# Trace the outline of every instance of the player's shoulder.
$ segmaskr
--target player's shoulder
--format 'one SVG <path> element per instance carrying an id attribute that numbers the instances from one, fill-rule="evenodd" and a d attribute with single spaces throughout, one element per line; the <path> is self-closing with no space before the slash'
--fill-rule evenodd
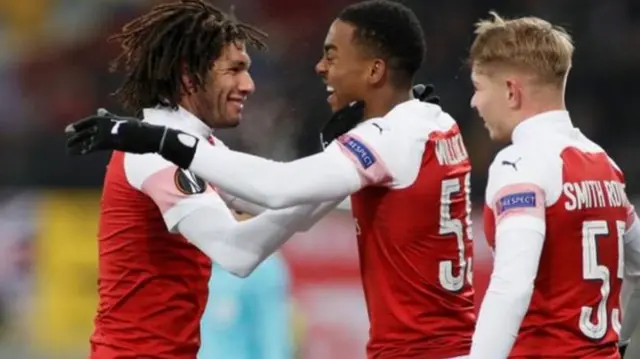
<path id="1" fill-rule="evenodd" d="M 393 124 L 393 126 L 403 129 L 408 132 L 418 129 L 425 129 L 433 131 L 441 130 L 446 131 L 456 124 L 454 119 L 438 105 L 416 100 L 411 100 L 400 104 L 393 108 L 383 119 Z"/>
<path id="2" fill-rule="evenodd" d="M 136 189 L 141 189 L 145 181 L 156 174 L 162 172 L 177 170 L 177 166 L 166 160 L 161 156 L 154 153 L 142 154 L 123 153 L 123 166 L 125 175 L 129 183 Z"/>
<path id="3" fill-rule="evenodd" d="M 581 133 L 577 141 L 580 144 L 576 147 L 580 150 L 586 153 L 590 153 L 601 154 L 605 156 L 610 166 L 612 166 L 615 171 L 622 173 L 621 169 L 615 161 L 606 150 L 597 143 L 585 135 Z"/>
<path id="4" fill-rule="evenodd" d="M 501 173 L 519 173 L 529 175 L 538 173 L 542 170 L 548 170 L 553 167 L 561 168 L 561 163 L 558 156 L 554 153 L 553 149 L 548 148 L 543 145 L 537 145 L 528 143 L 522 144 L 516 144 L 512 143 L 499 151 L 494 158 L 490 167 L 490 171 Z"/>
<path id="5" fill-rule="evenodd" d="M 524 158 L 524 166 L 530 166 L 537 162 L 535 156 L 531 156 L 525 148 L 514 144 L 510 144 L 499 151 L 495 156 L 490 166 L 490 174 L 497 173 L 514 171 L 517 172 L 523 166 L 522 162 Z"/>
<path id="6" fill-rule="evenodd" d="M 486 197 L 489 201 L 498 191 L 507 186 L 528 185 L 536 186 L 547 192 L 552 193 L 555 198 L 556 189 L 561 182 L 561 171 L 562 167 L 560 162 L 554 158 L 552 151 L 525 144 L 511 144 L 498 152 L 491 164 L 489 170 L 489 176 L 486 193 Z"/>
<path id="7" fill-rule="evenodd" d="M 395 107 L 384 116 L 369 119 L 361 123 L 349 132 L 349 134 L 363 137 L 374 136 L 383 136 L 387 138 L 400 138 L 407 140 L 414 138 L 418 140 L 426 141 L 431 133 L 435 131 L 447 131 L 456 125 L 455 120 L 439 106 L 434 104 L 418 101 L 420 100 L 411 100 L 400 104 Z"/>

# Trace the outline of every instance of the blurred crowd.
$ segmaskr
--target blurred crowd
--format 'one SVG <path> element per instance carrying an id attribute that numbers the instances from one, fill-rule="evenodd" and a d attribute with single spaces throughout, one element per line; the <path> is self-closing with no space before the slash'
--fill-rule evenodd
<path id="1" fill-rule="evenodd" d="M 108 64 L 119 49 L 106 41 L 107 36 L 157 1 L 147 0 L 30 0 L 26 1 L 0 1 L 0 157 L 8 170 L 0 171 L 0 184 L 12 186 L 95 187 L 100 186 L 105 160 L 99 156 L 69 160 L 64 155 L 62 130 L 69 121 L 83 117 L 102 106 L 119 112 L 118 104 L 109 96 L 121 81 L 120 75 L 108 73 Z M 640 13 L 640 3 L 632 0 L 568 0 L 562 1 L 540 0 L 452 0 L 448 1 L 404 0 L 419 15 L 425 30 L 428 46 L 427 60 L 416 81 L 434 83 L 443 100 L 443 107 L 460 122 L 472 157 L 477 194 L 481 193 L 487 166 L 496 148 L 488 143 L 484 128 L 469 104 L 471 89 L 464 61 L 472 35 L 473 23 L 493 8 L 506 16 L 537 15 L 566 27 L 574 35 L 577 50 L 568 88 L 568 105 L 578 126 L 606 148 L 626 171 L 631 191 L 640 191 L 640 162 L 634 160 L 636 130 L 640 128 L 634 99 L 640 95 Z M 250 101 L 244 122 L 238 129 L 228 130 L 221 136 L 234 148 L 281 160 L 289 160 L 312 153 L 318 149 L 317 132 L 328 115 L 325 89 L 312 68 L 321 55 L 321 45 L 328 26 L 346 0 L 221 0 L 213 2 L 223 10 L 233 6 L 239 19 L 258 25 L 270 34 L 269 52 L 253 53 L 254 65 L 252 72 L 257 83 L 257 91 Z"/>

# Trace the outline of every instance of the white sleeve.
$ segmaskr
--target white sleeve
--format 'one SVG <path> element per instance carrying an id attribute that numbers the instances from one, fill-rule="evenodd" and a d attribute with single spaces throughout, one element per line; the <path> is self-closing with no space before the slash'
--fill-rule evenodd
<path id="1" fill-rule="evenodd" d="M 265 211 L 267 208 L 251 202 L 242 199 L 225 192 L 219 189 L 216 190 L 220 196 L 227 205 L 227 206 L 235 211 L 255 216 Z M 229 150 L 229 149 L 223 141 L 216 137 L 214 137 L 214 146 Z"/>
<path id="2" fill-rule="evenodd" d="M 624 247 L 624 266 L 625 270 L 624 277 L 624 285 L 629 287 L 629 296 L 623 300 L 622 320 L 620 334 L 620 344 L 624 345 L 628 344 L 640 321 L 640 222 L 633 207 L 629 205 L 629 214 L 627 222 L 627 230 L 623 237 Z"/>
<path id="3" fill-rule="evenodd" d="M 229 272 L 240 277 L 247 277 L 261 263 L 296 233 L 299 229 L 312 226 L 338 203 L 329 204 L 325 203 L 304 205 L 278 210 L 267 210 L 258 216 L 238 223 L 229 212 L 209 207 L 204 207 L 191 213 L 178 222 L 177 227 L 182 235 L 220 266 Z"/>
<path id="4" fill-rule="evenodd" d="M 312 228 L 315 223 L 335 208 L 351 210 L 349 196 L 343 200 L 320 202 L 314 211 L 307 220 L 302 222 L 298 228 L 298 231 L 305 232 Z M 249 214 L 253 216 L 257 216 L 267 210 L 267 208 L 249 202 L 223 192 L 219 194 L 229 208 L 239 212 Z"/>
<path id="5" fill-rule="evenodd" d="M 471 358 L 507 358 L 519 331 L 520 325 L 527 311 L 533 291 L 533 285 L 536 275 L 544 241 L 544 235 L 538 231 L 530 229 L 531 223 L 527 223 L 530 219 L 523 216 L 515 216 L 505 219 L 496 235 L 494 266 L 489 285 L 481 306 L 472 342 Z"/>
<path id="6" fill-rule="evenodd" d="M 316 203 L 341 199 L 361 188 L 362 184 L 356 168 L 350 160 L 337 148 L 329 148 L 323 152 L 288 163 L 277 162 L 251 155 L 217 148 L 200 141 L 190 169 L 207 181 L 226 192 L 250 202 L 269 208 L 283 208 L 306 203 Z"/>
<path id="7" fill-rule="evenodd" d="M 430 132 L 427 126 L 428 122 L 416 120 L 410 116 L 406 117 L 390 116 L 390 117 L 372 119 L 362 123 L 332 143 L 329 147 L 336 146 L 354 163 L 362 180 L 365 185 L 399 188 L 407 187 L 413 183 L 418 175 L 426 144 Z"/>
<path id="8" fill-rule="evenodd" d="M 370 121 L 362 124 L 327 147 L 324 152 L 287 163 L 276 162 L 250 155 L 226 150 L 200 142 L 191 165 L 190 169 L 210 183 L 230 194 L 256 204 L 270 208 L 283 208 L 299 204 L 330 201 L 345 197 L 366 186 L 374 185 L 389 186 L 400 186 L 410 184 L 417 176 L 428 133 L 424 132 L 419 136 L 406 137 L 406 131 L 399 125 L 387 130 L 382 124 Z"/>
<path id="9" fill-rule="evenodd" d="M 227 270 L 239 276 L 245 276 L 252 272 L 259 263 L 280 246 L 297 231 L 307 229 L 326 213 L 326 207 L 320 204 L 314 204 L 299 206 L 277 211 L 268 211 L 248 221 L 237 222 L 221 198 L 211 187 L 188 171 L 180 169 L 155 154 L 138 155 L 125 154 L 124 162 L 125 174 L 130 184 L 150 197 L 161 211 L 168 230 L 172 232 L 179 232 L 202 251 Z"/>
<path id="10" fill-rule="evenodd" d="M 553 183 L 547 179 L 548 172 L 536 160 L 525 155 L 512 146 L 498 154 L 490 168 L 486 198 L 487 203 L 494 212 L 496 229 L 494 267 L 487 292 L 482 303 L 472 343 L 471 358 L 507 358 L 510 352 L 531 299 L 544 241 L 546 227 L 545 220 L 545 211 L 548 192 L 559 191 L 549 185 Z"/>
<path id="11" fill-rule="evenodd" d="M 124 153 L 124 169 L 125 175 L 130 185 L 149 196 L 161 211 L 166 225 L 170 232 L 176 232 L 176 224 L 183 218 L 200 207 L 207 207 L 226 212 L 231 215 L 225 204 L 211 186 L 195 176 L 191 172 L 180 169 L 157 154 L 145 154 L 141 155 Z"/>
<path id="12" fill-rule="evenodd" d="M 268 208 L 249 202 L 220 190 L 218 192 L 220 196 L 229 208 L 242 213 L 246 213 L 254 216 L 263 212 Z"/>
<path id="13" fill-rule="evenodd" d="M 300 224 L 298 228 L 299 232 L 305 232 L 312 228 L 317 222 L 330 212 L 340 205 L 348 200 L 348 198 L 344 200 L 329 201 L 323 203 L 316 207 L 316 208 L 307 220 L 303 220 Z"/>

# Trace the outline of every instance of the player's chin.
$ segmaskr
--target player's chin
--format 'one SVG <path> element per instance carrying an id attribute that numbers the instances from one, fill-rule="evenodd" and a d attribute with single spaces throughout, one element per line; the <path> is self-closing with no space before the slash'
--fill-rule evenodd
<path id="1" fill-rule="evenodd" d="M 332 113 L 334 113 L 342 109 L 351 103 L 342 99 L 334 93 L 328 97 L 327 101 L 330 107 Z"/>
<path id="2" fill-rule="evenodd" d="M 505 143 L 509 141 L 510 140 L 509 136 L 504 133 L 500 131 L 493 130 L 490 128 L 488 128 L 489 134 L 490 139 L 494 142 L 501 143 Z"/>
<path id="3" fill-rule="evenodd" d="M 237 116 L 239 117 L 234 117 L 228 118 L 225 122 L 225 127 L 228 128 L 233 128 L 239 126 L 240 122 L 241 122 L 242 116 Z"/>
<path id="4" fill-rule="evenodd" d="M 338 98 L 335 93 L 333 93 L 328 96 L 327 101 L 332 113 L 335 113 L 338 109 L 339 111 Z"/>
<path id="5" fill-rule="evenodd" d="M 225 115 L 225 127 L 235 127 L 239 125 L 243 117 L 243 110 L 239 109 L 234 106 L 229 106 L 229 108 L 227 108 L 227 112 Z"/>

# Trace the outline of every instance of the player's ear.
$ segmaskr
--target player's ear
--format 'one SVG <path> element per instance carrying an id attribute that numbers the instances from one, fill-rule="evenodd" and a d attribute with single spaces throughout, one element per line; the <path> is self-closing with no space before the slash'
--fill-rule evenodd
<path id="1" fill-rule="evenodd" d="M 514 79 L 508 78 L 505 81 L 506 93 L 506 97 L 507 103 L 510 108 L 514 109 L 519 108 L 521 103 L 522 97 L 522 88 L 521 83 Z"/>
<path id="2" fill-rule="evenodd" d="M 189 94 L 193 92 L 194 88 L 192 79 L 189 73 L 187 65 L 184 62 L 181 67 L 181 76 L 180 80 L 181 80 L 182 87 L 185 93 Z"/>
<path id="3" fill-rule="evenodd" d="M 367 75 L 369 83 L 373 85 L 380 83 L 383 79 L 386 74 L 387 69 L 386 64 L 382 59 L 374 59 L 369 67 L 369 71 Z"/>

